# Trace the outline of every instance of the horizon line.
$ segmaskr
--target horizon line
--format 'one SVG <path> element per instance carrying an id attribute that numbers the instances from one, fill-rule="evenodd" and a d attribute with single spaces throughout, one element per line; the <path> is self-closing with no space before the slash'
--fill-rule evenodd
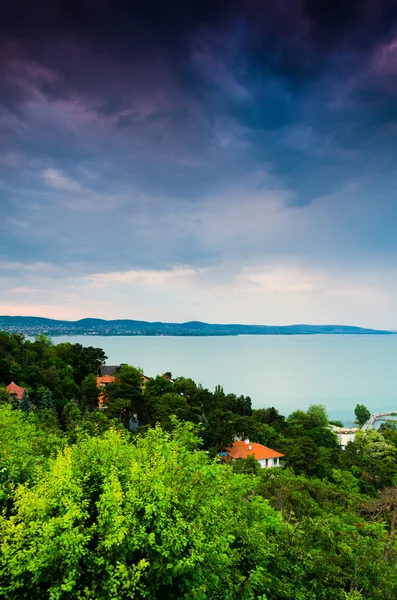
<path id="1" fill-rule="evenodd" d="M 197 323 L 207 325 L 226 326 L 263 327 L 297 327 L 301 326 L 316 327 L 348 327 L 378 331 L 386 331 L 392 333 L 397 333 L 397 329 L 391 328 L 378 328 L 360 325 L 344 324 L 336 322 L 327 322 L 317 323 L 301 322 L 282 324 L 248 323 L 240 322 L 223 322 L 225 323 L 204 321 L 197 319 L 191 319 L 187 321 L 167 321 L 155 320 L 151 321 L 144 319 L 125 317 L 119 317 L 108 319 L 100 317 L 83 317 L 78 319 L 56 318 L 37 315 L 22 315 L 0 315 L 0 319 L 6 318 L 13 319 L 45 319 L 51 321 L 59 322 L 76 323 L 87 320 L 94 320 L 103 322 L 126 321 L 132 321 L 151 324 L 158 323 L 168 325 L 184 325 L 192 323 Z"/>

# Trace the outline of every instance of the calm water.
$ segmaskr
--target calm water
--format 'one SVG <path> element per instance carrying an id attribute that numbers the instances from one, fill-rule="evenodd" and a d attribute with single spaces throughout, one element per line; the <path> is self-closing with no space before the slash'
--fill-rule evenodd
<path id="1" fill-rule="evenodd" d="M 109 337 L 91 336 L 59 337 L 53 338 L 55 343 L 67 341 L 104 348 L 109 364 L 128 363 L 142 368 L 149 377 L 171 370 L 173 376 L 189 377 L 213 390 L 216 385 L 223 385 L 225 392 L 249 395 L 255 408 L 274 406 L 284 415 L 298 408 L 306 409 L 312 402 L 326 405 L 330 417 L 346 421 L 354 417 L 354 408 L 357 403 L 363 403 L 372 411 L 397 410 L 397 335 L 384 336 L 344 335 L 316 335 L 312 336 L 249 336 L 227 337 Z"/>

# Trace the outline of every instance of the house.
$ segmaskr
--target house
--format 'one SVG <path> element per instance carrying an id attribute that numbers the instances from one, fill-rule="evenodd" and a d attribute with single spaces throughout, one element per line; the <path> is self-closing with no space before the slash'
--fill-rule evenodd
<path id="1" fill-rule="evenodd" d="M 113 383 L 116 381 L 116 377 L 114 375 L 110 375 L 106 374 L 107 375 L 99 376 L 96 379 L 98 388 L 104 386 L 109 383 Z"/>
<path id="2" fill-rule="evenodd" d="M 106 373 L 102 375 L 96 377 L 97 387 L 103 390 L 107 385 L 116 382 L 116 374 Z M 143 374 L 142 375 L 142 381 L 140 385 L 140 389 L 144 389 L 145 384 L 151 379 Z M 99 395 L 99 408 L 104 408 L 104 395 L 103 391 Z M 117 366 L 109 366 L 107 370 L 112 371 L 114 368 L 114 373 L 115 373 L 118 368 Z M 103 369 L 107 365 L 103 365 L 100 369 L 101 374 Z"/>
<path id="3" fill-rule="evenodd" d="M 97 386 L 98 387 L 103 391 L 106 386 L 107 384 L 111 383 L 115 383 L 116 379 L 115 375 L 105 374 L 106 375 L 99 376 L 96 378 Z M 103 409 L 104 407 L 104 393 L 101 391 L 98 398 L 99 405 L 99 409 Z"/>
<path id="4" fill-rule="evenodd" d="M 150 381 L 150 378 L 146 376 L 143 373 L 142 375 L 142 382 L 139 387 L 141 388 L 139 389 L 144 389 L 145 386 L 148 381 Z"/>
<path id="5" fill-rule="evenodd" d="M 109 383 L 114 383 L 116 380 L 116 375 L 119 365 L 101 365 L 99 370 L 100 374 L 97 378 L 97 385 L 100 386 L 105 385 Z M 145 385 L 150 379 L 150 378 L 142 374 L 142 382 L 139 388 L 143 389 Z"/>
<path id="6" fill-rule="evenodd" d="M 353 427 L 351 428 L 346 427 L 342 427 L 332 426 L 332 430 L 336 435 L 338 439 L 339 444 L 343 450 L 344 450 L 349 442 L 354 442 L 355 436 L 358 429 Z"/>
<path id="7" fill-rule="evenodd" d="M 231 447 L 227 447 L 222 455 L 223 460 L 233 460 L 244 459 L 250 456 L 254 456 L 262 468 L 279 467 L 280 465 L 280 458 L 284 458 L 284 454 L 278 452 L 258 443 L 250 442 L 248 438 L 244 440 L 234 442 Z"/>
<path id="8" fill-rule="evenodd" d="M 13 382 L 11 382 L 6 388 L 6 393 L 7 391 L 10 395 L 14 396 L 15 399 L 19 401 L 22 400 L 25 390 L 26 389 L 20 386 L 19 386 Z"/>

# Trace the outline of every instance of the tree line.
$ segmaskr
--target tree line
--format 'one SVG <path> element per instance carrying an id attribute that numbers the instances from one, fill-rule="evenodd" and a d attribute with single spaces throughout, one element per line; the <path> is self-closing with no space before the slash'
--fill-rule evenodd
<path id="1" fill-rule="evenodd" d="M 397 432 L 393 423 L 384 423 L 378 431 L 359 432 L 343 451 L 329 425 L 325 408 L 318 404 L 282 417 L 275 407 L 252 409 L 250 397 L 226 394 L 221 386 L 211 391 L 189 379 L 157 376 L 142 386 L 142 370 L 121 364 L 114 382 L 99 390 L 95 376 L 106 358 L 102 350 L 69 343 L 54 345 L 44 335 L 31 342 L 18 335 L 1 332 L 0 337 L 0 447 L 0 598 L 102 599 L 135 598 L 194 599 L 261 598 L 265 600 L 394 599 L 397 595 L 397 570 L 395 532 L 397 517 Z M 237 436 L 246 437 L 286 454 L 283 469 L 263 469 L 251 458 L 222 466 L 217 454 Z M 28 390 L 20 403 L 4 391 L 11 380 Z M 128 429 L 132 415 L 139 416 L 138 435 Z M 105 409 L 97 410 L 100 392 Z"/>

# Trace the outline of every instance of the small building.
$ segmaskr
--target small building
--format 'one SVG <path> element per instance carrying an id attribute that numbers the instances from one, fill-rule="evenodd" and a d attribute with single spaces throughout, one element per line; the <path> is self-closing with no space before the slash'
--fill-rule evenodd
<path id="1" fill-rule="evenodd" d="M 106 386 L 110 383 L 115 383 L 116 379 L 117 378 L 113 375 L 107 374 L 103 375 L 96 378 L 97 386 L 102 391 L 99 393 L 98 402 L 100 411 L 104 408 L 104 400 L 105 398 L 103 390 L 104 390 Z"/>
<path id="2" fill-rule="evenodd" d="M 115 383 L 116 379 L 117 378 L 113 375 L 107 375 L 109 374 L 106 375 L 97 377 L 96 379 L 97 383 L 97 386 L 100 387 L 104 386 L 110 383 Z"/>
<path id="3" fill-rule="evenodd" d="M 25 388 L 22 387 L 16 384 L 14 383 L 16 382 L 11 382 L 6 388 L 6 393 L 7 391 L 10 395 L 14 396 L 15 399 L 19 401 L 22 400 L 23 396 L 25 392 Z"/>
<path id="4" fill-rule="evenodd" d="M 150 381 L 150 378 L 142 374 L 142 381 L 139 387 L 140 387 L 141 390 L 143 390 L 146 384 L 146 383 Z"/>
<path id="5" fill-rule="evenodd" d="M 233 460 L 244 459 L 252 455 L 259 463 L 262 468 L 280 467 L 280 459 L 284 457 L 285 455 L 258 443 L 250 442 L 248 438 L 243 441 L 235 441 L 232 446 L 225 449 L 223 460 Z"/>
<path id="6" fill-rule="evenodd" d="M 338 439 L 338 442 L 342 449 L 344 450 L 349 442 L 354 442 L 355 436 L 359 428 L 353 428 L 332 426 L 332 430 L 336 435 Z"/>
<path id="7" fill-rule="evenodd" d="M 102 390 L 99 395 L 99 407 L 100 409 L 104 408 L 104 399 L 105 399 L 103 391 L 105 387 L 109 384 L 116 383 L 116 375 L 114 374 L 106 373 L 103 375 L 97 376 L 96 380 L 98 389 L 99 388 Z M 139 387 L 142 390 L 146 384 L 150 379 L 150 378 L 142 374 L 142 381 Z M 108 368 L 110 370 L 114 369 L 115 374 L 118 368 L 117 366 L 113 366 Z M 103 367 L 107 367 L 104 364 Z"/>
<path id="8" fill-rule="evenodd" d="M 117 370 L 119 369 L 119 365 L 101 365 L 99 370 L 100 374 L 97 378 L 97 382 L 98 386 L 105 385 L 109 383 L 115 383 L 116 379 Z M 142 383 L 140 384 L 140 388 L 143 389 L 145 384 L 151 379 L 142 373 Z"/>

